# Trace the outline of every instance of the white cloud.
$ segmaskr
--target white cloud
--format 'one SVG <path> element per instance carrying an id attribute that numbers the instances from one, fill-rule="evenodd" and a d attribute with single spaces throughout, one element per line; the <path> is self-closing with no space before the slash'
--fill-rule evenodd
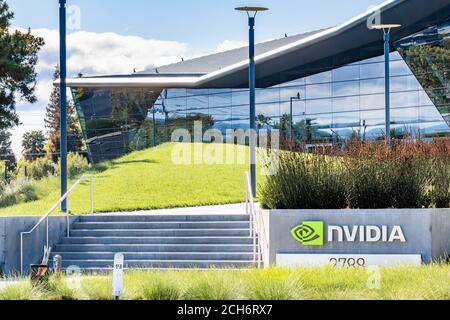
<path id="1" fill-rule="evenodd" d="M 68 75 L 74 75 L 82 71 L 85 75 L 92 74 L 97 74 L 132 73 L 133 68 L 143 69 L 168 64 L 174 62 L 180 61 L 182 56 L 188 57 L 189 46 L 185 43 L 147 39 L 136 36 L 126 36 L 113 33 L 98 33 L 83 31 L 79 31 L 67 35 L 68 55 Z M 40 58 L 38 66 L 38 71 L 53 69 L 54 65 L 58 62 L 59 46 L 59 34 L 57 30 L 47 29 L 43 28 L 31 30 L 33 34 L 44 38 L 46 43 L 40 54 Z M 21 30 L 25 29 L 17 28 Z"/>
<path id="2" fill-rule="evenodd" d="M 192 54 L 188 44 L 174 41 L 166 41 L 147 39 L 136 36 L 126 36 L 113 33 L 99 33 L 79 31 L 67 35 L 68 54 L 67 58 L 68 76 L 75 76 L 80 72 L 86 75 L 117 74 L 131 74 L 134 68 L 141 70 L 180 61 L 181 57 L 190 58 Z M 34 35 L 44 38 L 45 44 L 39 54 L 39 60 L 36 70 L 38 74 L 36 93 L 39 102 L 33 105 L 23 101 L 18 102 L 17 109 L 22 125 L 13 130 L 13 149 L 16 154 L 20 154 L 21 150 L 20 144 L 23 133 L 32 130 L 45 130 L 44 123 L 45 108 L 52 89 L 52 76 L 55 65 L 59 63 L 59 34 L 57 30 L 43 28 L 31 30 Z M 26 29 L 18 27 L 13 29 L 26 31 Z"/>
<path id="3" fill-rule="evenodd" d="M 229 40 L 225 40 L 218 45 L 215 51 L 217 53 L 231 50 L 248 46 L 248 43 L 243 41 Z"/>

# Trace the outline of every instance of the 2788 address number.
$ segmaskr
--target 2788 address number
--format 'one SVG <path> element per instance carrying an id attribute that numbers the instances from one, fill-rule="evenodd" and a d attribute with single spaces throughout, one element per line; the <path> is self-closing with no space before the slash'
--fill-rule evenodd
<path id="1" fill-rule="evenodd" d="M 366 265 L 366 260 L 363 258 L 357 258 L 359 259 L 353 258 L 331 258 L 329 262 L 334 267 L 365 267 Z"/>

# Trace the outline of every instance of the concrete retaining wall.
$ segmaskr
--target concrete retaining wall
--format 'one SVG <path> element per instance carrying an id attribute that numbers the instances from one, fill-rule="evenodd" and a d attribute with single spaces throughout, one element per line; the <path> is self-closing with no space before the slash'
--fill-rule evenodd
<path id="1" fill-rule="evenodd" d="M 411 254 L 421 254 L 423 262 L 428 263 L 436 259 L 448 259 L 450 252 L 450 209 L 389 209 L 387 210 L 265 210 L 261 211 L 265 224 L 268 239 L 265 260 L 266 264 L 275 265 L 277 254 Z M 291 230 L 305 221 L 324 221 L 326 225 L 345 226 L 365 225 L 378 226 L 386 225 L 391 228 L 395 226 L 401 226 L 406 238 L 406 242 L 402 243 L 398 241 L 393 243 L 379 242 L 325 242 L 325 246 L 305 246 L 295 240 L 291 234 Z"/>
<path id="2" fill-rule="evenodd" d="M 0 217 L 0 272 L 8 275 L 20 273 L 20 233 L 29 231 L 39 220 L 39 217 Z M 28 271 L 30 264 L 39 263 L 42 258 L 43 250 L 46 240 L 46 227 L 44 222 L 37 228 L 33 234 L 24 236 L 24 271 Z M 66 232 L 66 217 L 49 217 L 49 242 L 50 246 L 57 244 L 61 238 L 65 236 Z M 69 222 L 73 223 L 77 218 L 71 217 Z"/>

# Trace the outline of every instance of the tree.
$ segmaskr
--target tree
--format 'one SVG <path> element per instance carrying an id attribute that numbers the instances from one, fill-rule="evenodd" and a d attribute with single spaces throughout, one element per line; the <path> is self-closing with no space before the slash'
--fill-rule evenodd
<path id="1" fill-rule="evenodd" d="M 8 168 L 14 168 L 16 163 L 16 159 L 11 147 L 11 133 L 5 130 L 0 130 L 0 161 L 5 161 Z"/>
<path id="2" fill-rule="evenodd" d="M 46 139 L 42 131 L 32 131 L 24 134 L 22 140 L 23 153 L 23 157 L 28 161 L 32 161 L 38 158 L 43 156 L 45 153 L 45 145 Z"/>
<path id="3" fill-rule="evenodd" d="M 290 116 L 287 114 L 283 114 L 280 119 L 279 122 L 275 123 L 273 126 L 274 129 L 278 129 L 280 132 L 280 136 L 282 140 L 286 140 L 288 138 L 291 128 L 291 123 Z"/>
<path id="4" fill-rule="evenodd" d="M 262 114 L 259 114 L 256 119 L 257 124 L 257 128 L 260 129 L 264 128 L 265 127 L 269 127 L 272 125 L 272 121 L 270 117 L 267 117 Z"/>
<path id="5" fill-rule="evenodd" d="M 9 31 L 10 21 L 14 16 L 4 0 L 0 0 L 0 129 L 7 129 L 19 125 L 19 119 L 15 109 L 16 100 L 21 99 L 33 103 L 37 100 L 34 94 L 36 83 L 36 74 L 35 69 L 38 57 L 37 53 L 44 44 L 43 39 L 32 35 L 30 30 L 25 33 L 18 31 Z"/>
<path id="6" fill-rule="evenodd" d="M 56 162 L 60 152 L 60 96 L 59 87 L 54 86 L 46 109 L 45 124 L 48 136 L 47 152 L 52 159 L 52 160 Z M 81 151 L 83 144 L 82 135 L 75 108 L 72 102 L 68 99 L 67 104 L 67 118 L 68 152 L 76 153 Z M 60 74 L 58 65 L 57 67 L 56 65 L 53 77 L 54 80 L 58 79 Z"/>

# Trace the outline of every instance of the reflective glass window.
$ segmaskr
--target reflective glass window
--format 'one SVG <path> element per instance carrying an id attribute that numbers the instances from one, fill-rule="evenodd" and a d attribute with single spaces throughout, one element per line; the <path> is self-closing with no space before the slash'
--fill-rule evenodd
<path id="1" fill-rule="evenodd" d="M 352 111 L 360 110 L 359 109 L 359 104 L 360 100 L 359 95 L 355 97 L 354 97 L 333 98 L 333 112 Z"/>
<path id="2" fill-rule="evenodd" d="M 349 65 L 351 66 L 347 66 L 336 69 L 332 71 L 333 79 L 333 81 L 338 81 L 355 80 L 359 79 L 360 75 L 360 69 L 359 65 Z"/>
<path id="3" fill-rule="evenodd" d="M 328 98 L 332 96 L 332 87 L 331 83 L 324 83 L 326 84 L 322 84 L 308 85 L 306 87 L 306 98 L 309 99 L 324 98 Z"/>
<path id="4" fill-rule="evenodd" d="M 324 83 L 331 82 L 332 80 L 332 72 L 330 71 L 326 71 L 328 72 L 324 72 L 310 76 L 306 77 L 306 84 L 311 84 Z"/>
<path id="5" fill-rule="evenodd" d="M 360 89 L 360 85 L 359 81 L 347 81 L 345 82 L 339 82 L 333 83 L 333 95 L 334 97 L 345 96 L 354 96 L 359 95 Z"/>

